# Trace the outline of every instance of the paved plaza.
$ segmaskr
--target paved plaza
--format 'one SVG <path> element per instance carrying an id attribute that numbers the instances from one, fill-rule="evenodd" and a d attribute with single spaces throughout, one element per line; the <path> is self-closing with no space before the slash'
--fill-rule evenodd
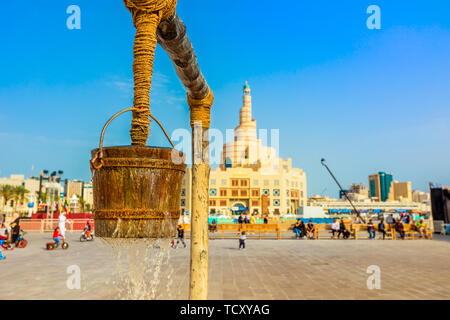
<path id="1" fill-rule="evenodd" d="M 238 251 L 238 240 L 210 240 L 209 299 L 450 299 L 450 237 L 436 236 L 435 240 L 394 241 L 370 240 L 247 240 L 247 250 Z M 68 234 L 69 250 L 47 251 L 44 246 L 51 234 L 28 233 L 29 247 L 6 252 L 7 259 L 0 262 L 0 270 L 2 277 L 2 287 L 0 299 L 114 299 L 118 297 L 113 274 L 116 264 L 112 249 L 102 240 L 80 243 L 78 233 Z M 170 262 L 163 265 L 158 275 L 159 282 L 156 287 L 155 299 L 187 299 L 189 275 L 189 240 L 187 248 L 170 249 Z M 81 273 L 81 289 L 68 289 L 66 282 L 70 276 L 66 269 L 72 265 L 79 266 Z M 381 288 L 369 290 L 367 286 L 367 268 L 372 265 L 379 266 Z"/>

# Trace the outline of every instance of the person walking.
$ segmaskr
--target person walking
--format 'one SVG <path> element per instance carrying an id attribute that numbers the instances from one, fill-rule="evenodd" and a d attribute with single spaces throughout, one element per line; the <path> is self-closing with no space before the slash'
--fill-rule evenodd
<path id="1" fill-rule="evenodd" d="M 58 226 L 61 234 L 65 239 L 66 226 L 66 222 L 68 222 L 70 225 L 71 223 L 68 219 L 67 221 L 66 213 L 64 210 L 59 216 L 58 219 Z"/>
<path id="2" fill-rule="evenodd" d="M 176 242 L 174 246 L 174 248 L 175 250 L 180 242 L 184 245 L 184 248 L 186 248 L 186 244 L 184 240 L 184 227 L 183 229 L 182 225 L 178 225 L 177 229 L 178 235 L 177 241 Z"/>

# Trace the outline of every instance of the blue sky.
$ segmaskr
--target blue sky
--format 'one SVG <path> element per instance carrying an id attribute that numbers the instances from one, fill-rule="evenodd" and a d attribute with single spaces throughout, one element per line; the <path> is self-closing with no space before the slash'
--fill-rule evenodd
<path id="1" fill-rule="evenodd" d="M 429 181 L 450 185 L 450 3 L 446 1 L 266 1 L 262 0 L 232 1 L 179 0 L 178 13 L 186 24 L 203 72 L 215 95 L 212 126 L 221 130 L 236 127 L 242 100 L 242 85 L 247 79 L 252 89 L 253 115 L 261 129 L 280 129 L 280 152 L 282 157 L 292 157 L 294 165 L 307 171 L 308 194 L 326 194 L 337 197 L 337 188 L 319 161 L 323 156 L 344 186 L 356 181 L 367 184 L 367 175 L 379 171 L 392 172 L 396 180 L 412 182 L 413 189 L 426 190 Z M 100 131 L 109 115 L 132 104 L 132 47 L 134 32 L 130 15 L 120 0 L 58 0 L 43 0 L 34 2 L 12 1 L 4 3 L 0 14 L 1 46 L 0 57 L 0 176 L 18 173 L 29 175 L 32 164 L 36 174 L 42 169 L 63 169 L 67 178 L 90 179 L 89 164 L 90 150 L 97 146 Z M 168 132 L 188 126 L 189 115 L 184 91 L 164 50 L 157 48 L 151 99 L 151 111 L 164 123 Z M 109 127 L 105 141 L 105 145 L 128 145 L 130 116 L 125 114 Z M 373 3 L 381 7 L 381 30 L 368 30 L 366 8 Z M 66 9 L 71 3 L 81 7 L 81 30 L 68 30 Z M 156 127 L 150 139 L 150 145 L 168 145 Z"/>

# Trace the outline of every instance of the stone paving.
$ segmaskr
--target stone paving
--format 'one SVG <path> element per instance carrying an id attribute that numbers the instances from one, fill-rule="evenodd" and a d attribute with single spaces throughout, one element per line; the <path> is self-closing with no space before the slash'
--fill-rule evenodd
<path id="1" fill-rule="evenodd" d="M 436 236 L 435 240 L 395 240 L 265 240 L 247 240 L 247 249 L 239 251 L 237 240 L 210 240 L 210 253 L 209 299 L 380 299 L 450 299 L 450 236 Z M 7 259 L 0 261 L 0 271 L 2 282 L 1 299 L 114 299 L 118 297 L 112 274 L 116 264 L 112 249 L 100 239 L 90 242 L 80 243 L 78 233 L 68 234 L 69 250 L 47 251 L 44 246 L 51 234 L 28 233 L 29 247 L 6 252 Z M 160 274 L 161 281 L 157 288 L 156 299 L 187 299 L 189 275 L 189 240 L 187 248 L 170 249 L 169 265 L 164 265 Z M 69 276 L 66 271 L 69 265 L 78 265 L 81 271 L 81 290 L 68 289 L 66 283 Z M 368 290 L 367 285 L 367 268 L 372 265 L 379 266 L 381 273 L 381 289 Z"/>

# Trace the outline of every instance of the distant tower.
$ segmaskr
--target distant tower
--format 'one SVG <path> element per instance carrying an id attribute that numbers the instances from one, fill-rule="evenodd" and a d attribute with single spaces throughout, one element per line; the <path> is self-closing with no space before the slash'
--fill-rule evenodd
<path id="1" fill-rule="evenodd" d="M 252 120 L 252 110 L 251 89 L 246 80 L 243 90 L 243 105 L 240 110 L 239 119 L 239 125 L 235 128 L 235 132 L 236 140 L 246 141 L 250 141 L 255 142 L 256 140 L 256 120 Z"/>
<path id="2" fill-rule="evenodd" d="M 252 108 L 251 95 L 251 91 L 250 86 L 249 86 L 247 81 L 246 80 L 243 91 L 244 92 L 243 97 L 243 106 L 240 111 L 240 122 L 239 120 L 240 125 L 247 123 L 252 121 Z"/>

